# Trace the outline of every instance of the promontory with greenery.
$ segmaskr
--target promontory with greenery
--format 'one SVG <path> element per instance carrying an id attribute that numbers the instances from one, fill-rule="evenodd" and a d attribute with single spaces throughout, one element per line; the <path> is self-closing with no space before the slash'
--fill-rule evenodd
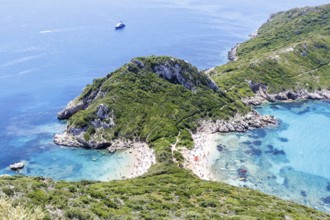
<path id="1" fill-rule="evenodd" d="M 157 162 L 143 176 L 133 179 L 104 182 L 83 181 L 77 182 L 54 181 L 46 178 L 17 176 L 0 178 L 0 219 L 16 219 L 20 216 L 26 216 L 21 219 L 330 219 L 330 215 L 250 189 L 234 187 L 223 183 L 201 180 L 190 171 L 183 168 L 184 159 L 182 149 L 191 149 L 195 146 L 192 136 L 204 122 L 219 124 L 215 131 L 238 131 L 265 126 L 273 121 L 257 114 L 257 122 L 245 121 L 245 117 L 237 124 L 237 115 L 243 116 L 254 110 L 251 105 L 258 104 L 266 100 L 270 101 L 304 99 L 330 99 L 330 4 L 318 7 L 307 7 L 274 14 L 258 31 L 255 37 L 233 49 L 230 54 L 233 61 L 221 66 L 202 72 L 187 62 L 176 58 L 151 56 L 135 58 L 115 71 L 100 79 L 95 80 L 83 90 L 81 95 L 69 103 L 67 107 L 58 114 L 58 118 L 67 120 L 66 132 L 55 137 L 55 143 L 69 146 L 89 148 L 106 148 L 110 151 L 129 147 L 136 142 L 146 143 L 155 153 Z"/>

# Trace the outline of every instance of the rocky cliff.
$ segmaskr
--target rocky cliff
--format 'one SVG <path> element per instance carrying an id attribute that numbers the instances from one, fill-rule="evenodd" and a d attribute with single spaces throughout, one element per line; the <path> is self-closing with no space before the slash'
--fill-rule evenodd
<path id="1" fill-rule="evenodd" d="M 285 91 L 273 94 L 269 94 L 268 91 L 267 86 L 257 83 L 251 83 L 250 81 L 250 86 L 255 95 L 251 97 L 243 98 L 242 101 L 247 104 L 250 105 L 259 105 L 267 101 L 269 102 L 284 101 L 306 100 L 329 100 L 330 98 L 330 91 L 324 89 L 320 90 L 313 91 L 309 91 L 306 89 L 304 89 L 296 91 L 288 90 L 290 91 Z"/>

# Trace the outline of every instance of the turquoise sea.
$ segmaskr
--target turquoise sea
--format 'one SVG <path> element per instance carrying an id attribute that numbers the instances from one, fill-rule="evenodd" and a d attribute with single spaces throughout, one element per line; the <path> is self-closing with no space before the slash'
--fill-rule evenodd
<path id="1" fill-rule="evenodd" d="M 16 174 L 8 169 L 8 165 L 21 160 L 26 161 L 27 166 L 21 173 L 25 175 L 50 177 L 59 180 L 67 180 L 74 181 L 83 179 L 100 180 L 117 179 L 121 172 L 129 163 L 124 151 L 110 155 L 102 151 L 93 151 L 55 146 L 52 140 L 54 134 L 63 132 L 66 123 L 57 121 L 56 115 L 70 100 L 79 95 L 85 85 L 92 82 L 94 78 L 101 77 L 114 70 L 134 57 L 152 55 L 166 55 L 178 57 L 187 60 L 202 70 L 227 62 L 227 51 L 238 42 L 243 42 L 273 13 L 295 7 L 328 3 L 328 0 L 294 0 L 290 1 L 234 0 L 207 0 L 203 1 L 191 0 L 141 0 L 137 1 L 127 0 L 116 1 L 112 0 L 49 0 L 45 1 L 35 0 L 2 0 L 0 6 L 0 122 L 0 174 Z M 302 150 L 301 154 L 286 148 L 284 160 L 288 160 L 288 168 L 277 169 L 274 164 L 271 169 L 283 174 L 298 172 L 320 177 L 315 179 L 316 183 L 321 184 L 329 179 L 326 163 L 319 164 L 320 159 L 329 156 L 326 145 L 314 144 L 309 152 Z M 326 137 L 326 131 L 319 129 L 313 132 L 317 125 L 330 124 L 329 118 L 313 111 L 321 106 L 329 108 L 327 103 L 317 104 L 312 103 L 308 114 L 315 115 L 309 119 L 311 124 L 307 134 L 301 132 L 302 126 L 298 125 L 291 132 L 280 135 L 289 140 L 282 145 L 271 144 L 280 150 L 288 144 L 295 147 L 307 143 L 316 143 Z M 301 115 L 292 113 L 286 105 L 279 105 L 282 110 L 282 126 L 290 126 L 292 121 L 286 119 L 300 120 Z M 122 19 L 128 27 L 120 31 L 114 31 L 114 25 Z M 309 137 L 307 142 L 295 139 L 295 134 Z M 310 201 L 312 192 L 305 190 L 307 194 L 305 199 Z M 265 113 L 274 109 L 266 107 L 259 110 Z M 286 193 L 283 197 L 291 199 L 290 193 Z M 312 153 L 320 156 L 308 157 Z M 271 191 L 262 190 L 269 193 L 277 194 Z M 265 130 L 266 135 L 273 133 Z M 293 182 L 287 182 L 290 187 Z"/>
<path id="2" fill-rule="evenodd" d="M 220 134 L 217 141 L 219 156 L 212 168 L 212 172 L 217 180 L 225 182 L 234 185 L 253 188 L 271 194 L 325 211 L 330 213 L 330 135 L 330 102 L 324 101 L 301 101 L 292 103 L 278 103 L 265 105 L 257 108 L 257 111 L 263 114 L 270 114 L 275 116 L 279 121 L 278 125 L 270 128 L 253 130 L 245 133 L 240 133 Z"/>

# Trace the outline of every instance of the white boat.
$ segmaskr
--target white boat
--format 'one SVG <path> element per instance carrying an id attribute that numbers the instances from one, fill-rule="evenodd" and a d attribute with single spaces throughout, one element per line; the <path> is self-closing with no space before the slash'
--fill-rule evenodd
<path id="1" fill-rule="evenodd" d="M 115 29 L 121 29 L 125 27 L 125 25 L 121 20 L 120 22 L 116 24 Z"/>
<path id="2" fill-rule="evenodd" d="M 22 162 L 19 162 L 12 164 L 9 166 L 11 170 L 18 170 L 24 168 L 24 163 Z"/>

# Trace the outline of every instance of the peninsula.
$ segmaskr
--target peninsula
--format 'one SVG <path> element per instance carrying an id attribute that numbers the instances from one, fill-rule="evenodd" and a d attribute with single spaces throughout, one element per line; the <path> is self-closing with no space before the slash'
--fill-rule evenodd
<path id="1" fill-rule="evenodd" d="M 234 187 L 223 183 L 208 181 L 213 179 L 204 169 L 205 163 L 195 163 L 204 157 L 188 158 L 191 151 L 207 153 L 208 140 L 214 132 L 244 131 L 269 126 L 276 126 L 277 121 L 273 116 L 261 115 L 254 111 L 252 105 L 257 105 L 265 101 L 287 101 L 301 99 L 330 99 L 330 5 L 316 7 L 307 7 L 274 14 L 258 31 L 255 37 L 246 42 L 239 44 L 231 54 L 233 61 L 205 72 L 201 71 L 186 61 L 170 57 L 161 56 L 137 57 L 103 78 L 96 79 L 83 90 L 82 94 L 68 104 L 66 108 L 58 114 L 58 119 L 67 120 L 67 127 L 65 133 L 56 135 L 54 139 L 55 143 L 72 147 L 115 150 L 144 147 L 147 156 L 143 160 L 155 160 L 155 164 L 148 163 L 145 174 L 134 179 L 106 182 L 81 181 L 76 183 L 58 182 L 45 178 L 15 177 L 0 177 L 0 192 L 7 197 L 6 203 L 15 210 L 17 202 L 29 208 L 31 203 L 43 210 L 43 215 L 38 208 L 39 218 L 99 219 L 246 219 L 330 219 L 329 215 L 298 204 L 261 193 L 251 189 Z"/>

